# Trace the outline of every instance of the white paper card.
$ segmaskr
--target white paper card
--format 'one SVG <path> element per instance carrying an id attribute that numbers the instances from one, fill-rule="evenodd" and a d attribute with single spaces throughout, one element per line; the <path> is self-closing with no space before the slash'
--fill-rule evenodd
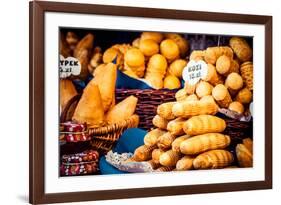
<path id="1" fill-rule="evenodd" d="M 197 61 L 193 60 L 191 60 L 186 66 L 183 70 L 183 71 L 182 75 L 185 82 L 188 82 L 188 84 L 193 85 L 197 83 L 200 79 L 204 78 L 207 74 L 207 64 L 202 60 Z"/>
<path id="2" fill-rule="evenodd" d="M 61 55 L 60 56 L 59 68 L 60 74 L 60 78 L 66 78 L 72 75 L 76 76 L 80 74 L 81 70 L 81 65 L 78 59 L 77 59 L 73 57 L 69 57 L 65 58 Z"/>

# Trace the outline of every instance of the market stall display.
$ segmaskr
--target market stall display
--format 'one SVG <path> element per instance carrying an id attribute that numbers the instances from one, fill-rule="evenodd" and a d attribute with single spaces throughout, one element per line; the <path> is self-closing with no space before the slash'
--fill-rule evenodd
<path id="1" fill-rule="evenodd" d="M 205 45 L 204 49 L 195 49 L 194 39 L 187 34 L 151 32 L 127 32 L 123 35 L 121 31 L 84 31 L 62 29 L 60 37 L 60 54 L 66 61 L 70 56 L 78 60 L 80 72 L 64 71 L 71 73 L 61 75 L 60 84 L 60 129 L 61 171 L 61 175 L 99 174 L 99 158 L 105 156 L 109 159 L 108 163 L 116 163 L 126 156 L 123 163 L 115 166 L 125 172 L 183 171 L 187 170 L 227 168 L 232 166 L 241 167 L 253 167 L 252 136 L 252 114 L 250 110 L 250 105 L 253 100 L 253 70 L 251 40 L 239 37 L 226 37 L 227 41 L 222 45 Z M 135 149 L 133 153 L 117 155 L 111 152 L 124 131 L 133 127 L 137 127 L 148 132 L 143 139 L 143 144 Z M 185 71 L 198 62 L 206 68 L 206 72 L 200 76 L 196 82 L 186 80 Z M 95 161 L 85 161 L 82 155 L 91 152 L 95 153 Z M 71 143 L 73 147 L 76 143 L 81 143 L 78 150 L 67 148 Z M 114 32 L 118 40 L 111 39 Z M 79 162 L 72 163 L 72 159 L 77 158 Z M 119 40 L 118 35 L 123 36 Z"/>

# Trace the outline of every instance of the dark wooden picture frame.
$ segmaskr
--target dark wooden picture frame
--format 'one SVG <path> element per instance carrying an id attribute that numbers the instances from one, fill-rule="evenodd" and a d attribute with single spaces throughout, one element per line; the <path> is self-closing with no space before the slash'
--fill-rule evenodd
<path id="1" fill-rule="evenodd" d="M 65 202 L 97 200 L 143 197 L 163 196 L 174 195 L 217 192 L 249 190 L 268 189 L 272 188 L 272 16 L 247 15 L 192 11 L 186 11 L 162 9 L 143 8 L 127 7 L 66 3 L 36 1 L 29 4 L 29 9 L 30 33 L 29 37 L 30 47 L 30 72 L 29 70 L 30 78 L 30 114 L 30 127 L 29 170 L 29 201 L 34 204 L 45 203 Z M 44 130 L 49 128 L 44 128 L 44 101 L 45 97 L 44 88 L 44 16 L 45 12 L 65 12 L 70 13 L 93 14 L 136 17 L 146 17 L 168 19 L 175 19 L 217 22 L 240 23 L 257 24 L 265 26 L 265 49 L 264 53 L 265 57 L 265 107 L 265 142 L 264 146 L 265 150 L 265 181 L 260 181 L 197 185 L 176 186 L 147 188 L 127 189 L 100 191 L 95 191 L 46 194 L 44 188 Z"/>

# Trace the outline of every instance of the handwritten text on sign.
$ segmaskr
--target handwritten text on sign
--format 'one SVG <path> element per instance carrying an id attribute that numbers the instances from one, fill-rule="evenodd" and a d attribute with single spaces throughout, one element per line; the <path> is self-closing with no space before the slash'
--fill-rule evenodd
<path id="1" fill-rule="evenodd" d="M 202 60 L 198 61 L 191 60 L 186 66 L 183 70 L 182 77 L 183 75 L 183 78 L 188 84 L 193 85 L 197 83 L 200 79 L 204 78 L 207 74 L 207 64 L 203 61 Z"/>
<path id="2" fill-rule="evenodd" d="M 70 57 L 64 58 L 64 57 L 60 55 L 59 69 L 60 73 L 60 78 L 66 78 L 72 75 L 76 76 L 80 74 L 81 70 L 81 65 L 79 61 L 75 58 L 74 57 Z"/>

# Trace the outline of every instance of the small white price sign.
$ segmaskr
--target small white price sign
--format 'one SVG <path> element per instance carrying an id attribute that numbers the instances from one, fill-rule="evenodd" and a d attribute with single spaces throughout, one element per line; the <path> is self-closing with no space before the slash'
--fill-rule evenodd
<path id="1" fill-rule="evenodd" d="M 253 102 L 251 102 L 249 108 L 250 112 L 252 116 L 254 115 L 253 110 Z"/>
<path id="2" fill-rule="evenodd" d="M 197 61 L 191 60 L 186 66 L 183 70 L 182 75 L 185 82 L 188 82 L 188 84 L 193 85 L 197 83 L 200 79 L 204 78 L 207 74 L 207 64 L 203 61 L 201 60 Z"/>
<path id="3" fill-rule="evenodd" d="M 60 56 L 59 68 L 60 74 L 60 78 L 66 78 L 72 75 L 76 76 L 80 74 L 81 70 L 81 65 L 78 59 L 77 59 L 73 57 L 69 57 L 65 58 L 61 55 Z"/>

